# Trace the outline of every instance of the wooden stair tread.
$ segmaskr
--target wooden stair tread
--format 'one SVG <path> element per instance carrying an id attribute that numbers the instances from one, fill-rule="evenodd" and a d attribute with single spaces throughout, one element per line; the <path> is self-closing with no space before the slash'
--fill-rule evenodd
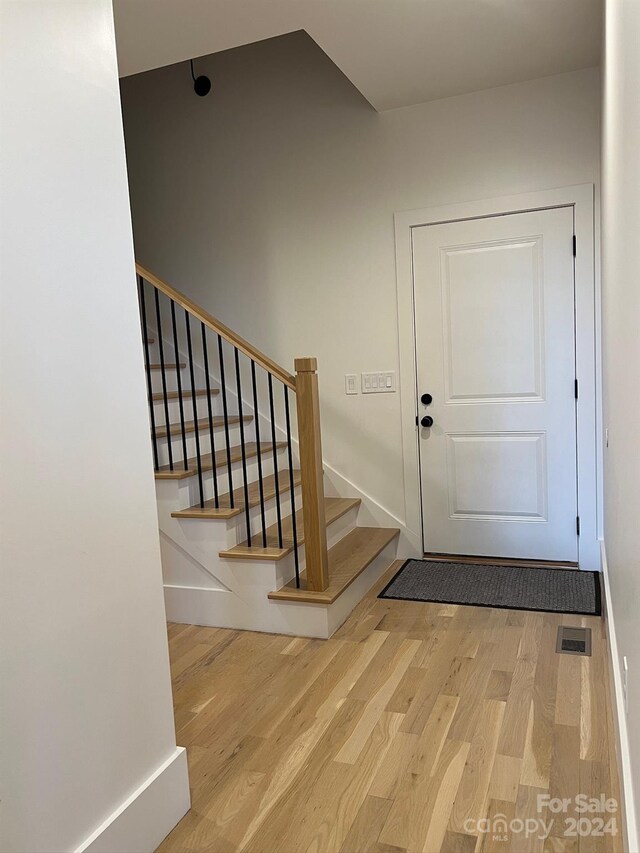
<path id="1" fill-rule="evenodd" d="M 230 497 L 228 493 L 219 496 L 219 508 L 215 507 L 213 499 L 206 501 L 204 509 L 198 504 L 183 510 L 173 512 L 171 517 L 178 518 L 215 519 L 234 517 L 244 512 L 244 488 L 241 486 L 234 490 L 234 507 L 230 507 Z M 265 502 L 272 500 L 275 496 L 275 475 L 271 474 L 263 478 L 263 489 Z M 260 504 L 259 485 L 257 481 L 249 484 L 248 488 L 249 494 L 249 506 L 254 507 Z M 290 487 L 289 469 L 278 472 L 279 493 L 283 494 L 289 491 Z M 293 472 L 294 485 L 298 486 L 301 481 L 301 472 L 295 468 Z"/>
<path id="2" fill-rule="evenodd" d="M 179 363 L 179 365 L 175 363 L 164 363 L 164 370 L 173 370 L 178 368 L 182 369 L 186 368 L 186 363 Z M 161 370 L 162 366 L 160 363 L 151 363 L 147 366 L 149 370 Z"/>
<path id="3" fill-rule="evenodd" d="M 262 530 L 252 536 L 252 546 L 248 545 L 246 541 L 220 553 L 219 557 L 237 559 L 253 559 L 278 561 L 293 551 L 293 536 L 292 515 L 282 518 L 283 548 L 279 548 L 278 527 L 276 523 L 267 528 L 267 547 L 263 547 Z M 361 501 L 357 498 L 324 497 L 326 522 L 327 526 L 339 518 L 351 509 L 358 506 Z M 304 543 L 304 534 L 303 513 L 301 509 L 296 512 L 296 521 L 299 546 Z"/>
<path id="4" fill-rule="evenodd" d="M 181 435 L 181 423 L 172 423 L 169 427 L 170 436 Z M 213 416 L 212 423 L 214 428 L 224 427 L 225 419 L 223 416 Z M 185 433 L 191 433 L 196 431 L 196 422 L 193 420 L 185 421 Z M 167 430 L 166 426 L 161 426 L 156 428 L 155 433 L 156 438 L 162 438 L 167 437 Z M 198 419 L 197 428 L 201 430 L 209 428 L 209 417 Z M 240 423 L 240 417 L 237 415 L 230 415 L 227 419 L 229 426 L 235 425 Z M 243 418 L 244 423 L 248 423 L 253 420 L 253 416 L 245 415 Z"/>
<path id="5" fill-rule="evenodd" d="M 177 391 L 171 391 L 167 392 L 167 400 L 178 400 L 181 395 L 184 400 L 191 400 L 192 396 L 192 390 L 183 390 L 181 394 Z M 209 394 L 213 396 L 220 394 L 219 389 L 211 388 L 210 393 L 205 389 L 200 389 L 195 392 L 196 397 L 205 397 Z M 161 392 L 152 394 L 152 402 L 163 402 L 164 398 L 164 394 Z"/>
<path id="6" fill-rule="evenodd" d="M 161 467 L 153 473 L 156 479 L 183 479 L 197 474 L 197 457 L 187 459 L 187 469 L 185 470 L 183 463 L 179 462 L 174 463 L 174 469 L 172 472 L 168 464 Z M 226 472 L 227 458 L 225 447 L 215 453 L 216 469 L 222 473 Z M 206 472 L 213 469 L 211 453 L 201 454 L 201 461 L 202 471 Z M 257 455 L 257 443 L 248 441 L 245 445 L 245 458 L 252 458 Z M 232 464 L 242 460 L 242 452 L 241 445 L 230 447 Z M 272 455 L 272 442 L 261 442 L 260 449 L 263 456 Z M 276 449 L 280 450 L 287 447 L 287 443 L 282 441 L 276 443 Z"/>
<path id="7" fill-rule="evenodd" d="M 339 596 L 370 564 L 399 533 L 397 528 L 374 528 L 360 527 L 354 529 L 328 551 L 329 568 L 329 586 L 323 592 L 316 592 L 306 589 L 306 572 L 302 572 L 300 577 L 301 589 L 296 588 L 294 579 L 280 589 L 269 593 L 268 598 L 272 600 L 304 602 L 331 605 Z"/>

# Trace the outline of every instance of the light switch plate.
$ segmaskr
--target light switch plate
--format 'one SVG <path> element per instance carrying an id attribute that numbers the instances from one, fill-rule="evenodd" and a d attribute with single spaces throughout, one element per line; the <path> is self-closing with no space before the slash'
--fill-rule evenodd
<path id="1" fill-rule="evenodd" d="M 361 373 L 361 390 L 363 394 L 376 393 L 391 393 L 396 391 L 396 376 L 395 371 L 387 371 L 383 372 Z"/>
<path id="2" fill-rule="evenodd" d="M 350 395 L 358 394 L 357 374 L 345 374 L 345 394 Z"/>

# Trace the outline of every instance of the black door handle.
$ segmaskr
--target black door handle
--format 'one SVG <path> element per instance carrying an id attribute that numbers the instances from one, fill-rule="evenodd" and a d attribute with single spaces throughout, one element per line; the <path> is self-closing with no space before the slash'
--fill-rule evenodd
<path id="1" fill-rule="evenodd" d="M 430 416 L 427 415 L 423 416 L 420 422 L 422 427 L 423 427 L 427 428 L 432 426 L 434 422 L 432 417 Z"/>
<path id="2" fill-rule="evenodd" d="M 433 399 L 431 394 L 427 393 L 423 393 L 421 397 L 421 403 L 426 406 L 430 405 L 431 404 Z"/>

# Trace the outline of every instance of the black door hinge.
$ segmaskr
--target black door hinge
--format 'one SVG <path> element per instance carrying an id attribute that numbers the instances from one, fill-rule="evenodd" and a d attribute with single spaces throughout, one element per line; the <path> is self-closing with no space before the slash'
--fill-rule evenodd
<path id="1" fill-rule="evenodd" d="M 573 256 L 576 257 L 577 251 L 577 242 L 576 235 L 573 235 L 573 240 L 572 244 L 573 250 Z"/>
<path id="2" fill-rule="evenodd" d="M 577 377 L 574 381 L 574 392 L 575 398 L 577 401 L 579 394 L 579 389 Z"/>
<path id="3" fill-rule="evenodd" d="M 580 535 L 580 517 L 578 516 L 576 516 L 576 533 L 579 537 Z"/>

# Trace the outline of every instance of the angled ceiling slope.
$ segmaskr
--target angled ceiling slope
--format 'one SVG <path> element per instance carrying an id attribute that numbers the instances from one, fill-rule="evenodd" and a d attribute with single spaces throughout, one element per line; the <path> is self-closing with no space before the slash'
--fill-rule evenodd
<path id="1" fill-rule="evenodd" d="M 117 44 L 121 77 L 303 29 L 308 33 L 378 111 L 593 66 L 599 64 L 602 14 L 601 0 L 114 0 Z"/>

